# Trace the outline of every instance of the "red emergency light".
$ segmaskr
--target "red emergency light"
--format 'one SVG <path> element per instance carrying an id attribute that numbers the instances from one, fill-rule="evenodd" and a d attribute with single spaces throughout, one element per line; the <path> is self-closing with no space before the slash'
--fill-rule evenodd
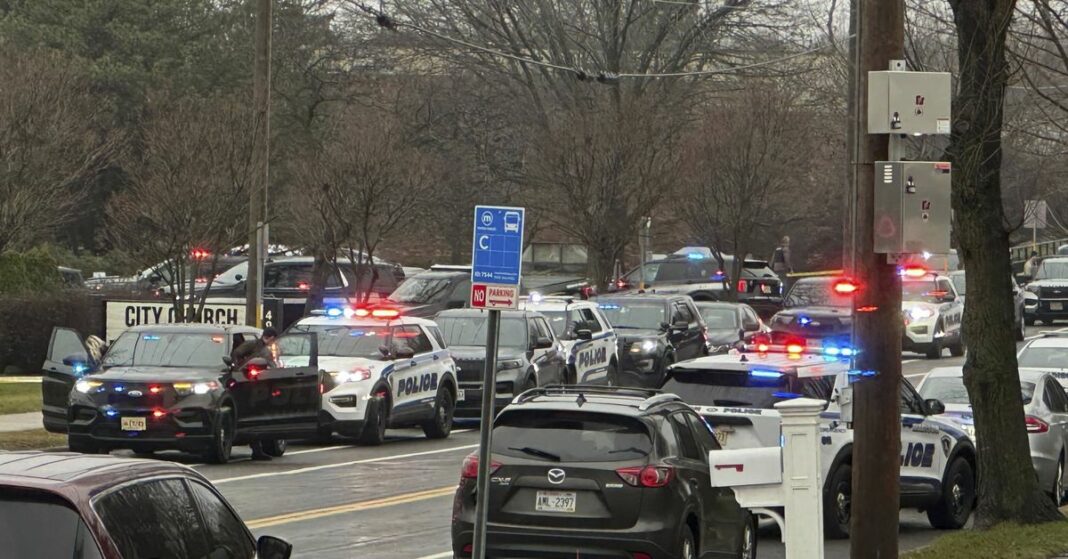
<path id="1" fill-rule="evenodd" d="M 906 267 L 905 267 L 902 273 L 905 276 L 911 278 L 922 278 L 930 272 L 924 267 L 915 265 L 911 265 Z"/>
<path id="2" fill-rule="evenodd" d="M 844 278 L 836 281 L 833 285 L 833 289 L 837 294 L 844 295 L 851 295 L 860 290 L 860 285 L 852 279 Z"/>

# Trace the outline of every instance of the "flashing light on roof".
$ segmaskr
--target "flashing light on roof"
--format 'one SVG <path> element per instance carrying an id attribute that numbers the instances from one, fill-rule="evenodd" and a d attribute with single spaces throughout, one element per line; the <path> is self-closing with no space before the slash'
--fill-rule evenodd
<path id="1" fill-rule="evenodd" d="M 840 355 L 844 357 L 849 357 L 853 356 L 855 352 L 852 348 L 847 347 L 843 347 L 840 351 Z"/>
<path id="2" fill-rule="evenodd" d="M 796 343 L 788 343 L 786 349 L 788 354 L 796 355 L 800 354 L 804 352 L 804 346 L 800 344 Z"/>
<path id="3" fill-rule="evenodd" d="M 772 396 L 779 399 L 795 399 L 803 397 L 802 395 L 794 393 L 786 392 L 773 392 Z"/>
<path id="4" fill-rule="evenodd" d="M 703 254 L 698 252 L 690 252 L 686 255 L 688 259 L 693 260 L 703 260 L 707 257 Z"/>
<path id="5" fill-rule="evenodd" d="M 845 295 L 850 295 L 856 293 L 860 288 L 859 284 L 850 279 L 840 279 L 834 283 L 833 288 L 836 294 Z"/>
<path id="6" fill-rule="evenodd" d="M 824 354 L 831 356 L 838 356 L 840 353 L 840 349 L 834 346 L 824 347 Z"/>
<path id="7" fill-rule="evenodd" d="M 598 305 L 600 309 L 611 310 L 617 310 L 621 308 L 619 305 L 615 304 L 606 303 L 602 303 Z"/>
<path id="8" fill-rule="evenodd" d="M 922 254 L 922 256 L 924 260 L 928 260 L 930 259 L 932 255 L 930 252 L 924 251 Z"/>
<path id="9" fill-rule="evenodd" d="M 925 267 L 913 265 L 911 265 L 904 268 L 901 272 L 903 276 L 911 278 L 921 278 L 929 273 Z"/>
<path id="10" fill-rule="evenodd" d="M 805 326 L 811 323 L 812 321 L 813 320 L 809 317 L 803 315 L 798 318 L 799 325 Z"/>
<path id="11" fill-rule="evenodd" d="M 757 344 L 757 349 L 759 353 L 767 353 L 769 350 L 769 345 L 765 343 L 761 343 Z"/>
<path id="12" fill-rule="evenodd" d="M 310 289 L 310 285 L 306 282 L 300 282 L 297 284 L 297 288 L 302 291 L 307 291 Z"/>
<path id="13" fill-rule="evenodd" d="M 749 370 L 749 375 L 752 376 L 762 378 L 778 378 L 782 377 L 782 373 L 780 371 L 770 370 L 757 369 Z"/>
<path id="14" fill-rule="evenodd" d="M 146 341 L 156 341 L 160 340 L 160 336 L 156 335 L 144 335 L 142 339 Z"/>
<path id="15" fill-rule="evenodd" d="M 191 251 L 190 255 L 193 260 L 205 260 L 211 257 L 211 252 L 205 249 L 196 248 Z"/>
<path id="16" fill-rule="evenodd" d="M 529 301 L 532 303 L 537 304 L 542 302 L 544 298 L 542 294 L 536 291 L 532 291 L 529 295 Z"/>
<path id="17" fill-rule="evenodd" d="M 371 316 L 375 318 L 395 318 L 400 316 L 400 311 L 396 309 L 388 308 L 377 308 L 371 310 Z"/>
<path id="18" fill-rule="evenodd" d="M 343 315 L 344 311 L 340 308 L 335 307 L 331 307 L 326 310 L 327 316 L 334 317 L 338 317 Z"/>

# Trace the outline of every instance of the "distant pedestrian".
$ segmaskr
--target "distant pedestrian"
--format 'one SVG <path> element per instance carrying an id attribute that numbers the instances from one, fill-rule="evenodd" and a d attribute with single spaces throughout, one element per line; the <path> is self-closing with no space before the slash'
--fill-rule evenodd
<path id="1" fill-rule="evenodd" d="M 1031 281 L 1035 280 L 1038 270 L 1040 261 L 1038 253 L 1036 251 L 1032 251 L 1029 258 L 1025 263 L 1023 269 L 1023 274 Z"/>
<path id="2" fill-rule="evenodd" d="M 264 329 L 259 339 L 246 341 L 235 349 L 231 356 L 235 368 L 239 369 L 253 359 L 260 358 L 267 361 L 269 367 L 277 366 L 272 348 L 278 336 L 277 330 L 269 327 Z M 256 460 L 270 460 L 271 456 L 263 449 L 263 441 L 258 439 L 251 442 L 252 458 Z"/>

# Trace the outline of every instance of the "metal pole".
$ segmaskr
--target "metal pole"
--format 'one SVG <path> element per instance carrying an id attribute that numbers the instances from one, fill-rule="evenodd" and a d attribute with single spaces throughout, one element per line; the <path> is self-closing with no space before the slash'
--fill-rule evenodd
<path id="1" fill-rule="evenodd" d="M 850 550 L 852 559 L 883 559 L 898 556 L 898 542 L 900 487 L 900 418 L 901 352 L 901 283 L 894 264 L 890 263 L 886 255 L 874 253 L 874 214 L 875 186 L 874 163 L 900 155 L 896 139 L 892 145 L 888 136 L 868 134 L 868 72 L 895 68 L 890 61 L 902 59 L 904 50 L 904 2 L 900 0 L 859 0 L 857 19 L 857 94 L 855 115 L 857 148 L 856 173 L 856 222 L 855 267 L 862 289 L 854 299 L 853 341 L 860 350 L 855 359 L 856 369 L 878 372 L 877 376 L 856 384 L 854 390 L 854 444 L 853 448 Z"/>
<path id="2" fill-rule="evenodd" d="M 639 290 L 644 290 L 646 286 L 645 268 L 650 237 L 651 217 L 646 217 L 642 219 L 639 237 L 640 260 L 639 275 L 640 279 Z"/>
<path id="3" fill-rule="evenodd" d="M 488 516 L 489 472 L 491 457 L 492 422 L 495 414 L 496 368 L 500 310 L 489 310 L 486 346 L 486 356 L 483 374 L 483 383 L 478 470 L 476 500 L 476 514 L 474 534 L 473 559 L 484 559 L 486 555 L 486 532 Z"/>
<path id="4" fill-rule="evenodd" d="M 270 111 L 272 0 L 257 0 L 253 96 L 254 112 L 254 133 L 253 160 L 257 167 L 250 185 L 248 259 L 248 275 L 246 279 L 246 325 L 260 327 L 262 303 L 262 267 L 265 256 L 260 248 L 267 245 L 267 233 L 262 224 L 268 222 L 267 205 L 267 192 L 269 179 L 270 133 L 269 119 Z"/>

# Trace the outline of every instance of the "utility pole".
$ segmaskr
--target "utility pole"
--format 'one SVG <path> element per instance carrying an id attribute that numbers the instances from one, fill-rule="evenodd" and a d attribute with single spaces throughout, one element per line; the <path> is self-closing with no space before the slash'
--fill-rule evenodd
<path id="1" fill-rule="evenodd" d="M 901 282 L 894 264 L 888 263 L 887 255 L 874 253 L 875 161 L 892 161 L 897 154 L 890 154 L 890 136 L 868 134 L 868 72 L 888 70 L 892 60 L 904 59 L 904 0 L 857 0 L 856 26 L 855 113 L 851 116 L 855 124 L 854 177 L 855 209 L 854 237 L 855 241 L 854 275 L 862 287 L 854 299 L 853 340 L 859 350 L 854 368 L 878 374 L 855 385 L 853 414 L 855 434 L 852 458 L 851 559 L 888 559 L 898 557 L 898 542 L 900 487 L 900 407 L 902 322 L 901 313 Z"/>
<path id="2" fill-rule="evenodd" d="M 254 180 L 250 183 L 248 273 L 246 280 L 246 325 L 257 326 L 261 324 L 263 266 L 268 241 L 267 225 L 268 221 L 267 204 L 267 191 L 269 182 L 270 132 L 271 39 L 272 31 L 272 0 L 256 0 L 255 50 L 253 91 L 254 114 L 254 139 L 253 148 Z"/>

